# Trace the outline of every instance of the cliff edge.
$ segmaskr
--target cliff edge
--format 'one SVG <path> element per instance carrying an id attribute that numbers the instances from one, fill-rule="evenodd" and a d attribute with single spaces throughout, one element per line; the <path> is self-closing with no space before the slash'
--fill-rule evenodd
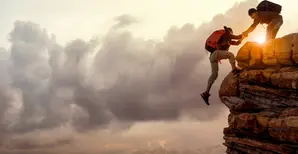
<path id="1" fill-rule="evenodd" d="M 226 153 L 231 154 L 298 154 L 298 65 L 298 33 L 293 33 L 266 43 L 267 44 L 258 44 L 254 42 L 247 42 L 239 51 L 236 57 L 238 65 L 246 69 L 237 77 L 230 74 L 223 80 L 219 93 L 221 101 L 229 108 L 230 112 L 228 119 L 229 126 L 224 129 L 224 144 L 227 148 Z"/>

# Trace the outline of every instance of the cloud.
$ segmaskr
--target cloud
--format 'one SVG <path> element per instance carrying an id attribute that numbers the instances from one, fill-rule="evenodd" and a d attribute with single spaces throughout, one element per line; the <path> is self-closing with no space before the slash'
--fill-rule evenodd
<path id="1" fill-rule="evenodd" d="M 66 46 L 62 46 L 44 29 L 37 24 L 27 21 L 16 21 L 10 36 L 11 48 L 7 51 L 0 52 L 8 58 L 1 59 L 0 75 L 0 96 L 1 100 L 0 129 L 0 135 L 4 136 L 2 143 L 3 153 L 13 153 L 6 145 L 20 153 L 38 153 L 46 151 L 54 153 L 60 150 L 60 145 L 64 145 L 70 154 L 69 147 L 74 146 L 76 142 L 83 141 L 82 136 L 90 137 L 89 132 L 96 131 L 128 131 L 137 124 L 145 122 L 159 121 L 172 122 L 186 118 L 209 122 L 220 117 L 225 110 L 218 98 L 217 93 L 220 82 L 230 69 L 228 64 L 221 65 L 221 75 L 212 90 L 211 106 L 206 106 L 200 98 L 200 93 L 205 90 L 210 71 L 208 55 L 204 49 L 205 40 L 211 32 L 226 25 L 233 28 L 235 33 L 240 33 L 250 25 L 251 20 L 243 20 L 247 15 L 245 10 L 255 5 L 258 1 L 246 1 L 235 5 L 224 14 L 217 15 L 210 21 L 197 26 L 189 23 L 181 27 L 170 27 L 163 41 L 157 42 L 135 38 L 130 31 L 119 31 L 118 28 L 124 27 L 137 21 L 132 17 L 127 15 L 117 17 L 118 23 L 108 31 L 101 41 L 92 39 L 87 41 L 77 39 L 69 42 Z M 56 134 L 50 130 L 64 128 L 76 135 L 72 139 L 55 138 L 50 141 L 37 137 L 36 133 Z M 123 139 L 121 143 L 114 145 L 122 149 L 130 150 L 133 146 L 126 145 L 127 140 Z M 85 153 L 99 150 L 95 149 L 86 150 L 83 143 L 79 148 Z M 29 136 L 24 138 L 14 138 L 25 134 Z M 25 142 L 31 148 L 24 150 Z M 187 141 L 185 137 L 175 141 Z M 178 132 L 171 132 L 179 138 Z M 162 136 L 166 138 L 170 138 L 170 134 Z M 95 138 L 96 144 L 101 139 Z M 193 130 L 188 133 L 198 133 Z"/>
<path id="2" fill-rule="evenodd" d="M 119 28 L 123 28 L 126 27 L 130 25 L 138 22 L 138 20 L 134 17 L 130 15 L 126 14 L 119 16 L 115 18 L 115 21 L 118 23 L 116 24 L 112 27 L 117 29 Z"/>

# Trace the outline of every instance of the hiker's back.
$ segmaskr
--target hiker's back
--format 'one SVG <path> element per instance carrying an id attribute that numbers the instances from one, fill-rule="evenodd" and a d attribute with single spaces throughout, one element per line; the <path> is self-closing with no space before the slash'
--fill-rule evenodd
<path id="1" fill-rule="evenodd" d="M 267 0 L 264 0 L 258 4 L 257 9 L 259 11 L 276 12 L 274 13 L 280 14 L 282 10 L 282 6 L 280 5 Z"/>
<path id="2" fill-rule="evenodd" d="M 205 45 L 205 49 L 211 53 L 212 53 L 216 50 L 218 49 L 218 45 L 219 45 L 222 39 L 222 37 L 226 32 L 226 30 L 224 29 L 219 29 L 221 30 L 217 30 L 212 33 L 207 39 Z"/>
<path id="3" fill-rule="evenodd" d="M 272 19 L 281 18 L 281 16 L 280 14 L 282 10 L 282 6 L 280 5 L 267 0 L 264 0 L 260 2 L 257 7 L 258 14 L 258 18 L 262 24 L 263 23 L 269 24 L 272 20 Z"/>

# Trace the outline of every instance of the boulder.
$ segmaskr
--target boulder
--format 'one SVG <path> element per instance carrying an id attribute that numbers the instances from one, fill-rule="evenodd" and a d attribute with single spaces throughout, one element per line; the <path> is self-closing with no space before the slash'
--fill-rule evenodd
<path id="1" fill-rule="evenodd" d="M 228 119 L 228 127 L 224 129 L 224 144 L 227 148 L 226 153 L 231 154 L 241 154 L 245 153 L 256 154 L 291 154 L 298 153 L 298 65 L 298 33 L 293 33 L 280 38 L 275 39 L 263 44 L 259 44 L 254 42 L 248 42 L 241 47 L 236 57 L 237 62 L 240 67 L 244 67 L 245 70 L 236 77 L 230 74 L 226 76 L 221 85 L 219 92 L 220 100 L 229 108 L 230 112 Z"/>

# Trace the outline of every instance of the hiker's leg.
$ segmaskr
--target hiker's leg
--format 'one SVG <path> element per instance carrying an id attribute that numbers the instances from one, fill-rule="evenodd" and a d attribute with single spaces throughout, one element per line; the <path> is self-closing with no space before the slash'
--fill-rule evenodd
<path id="1" fill-rule="evenodd" d="M 266 41 L 268 41 L 272 39 L 272 33 L 273 29 L 272 28 L 272 24 L 270 24 L 272 23 L 268 24 L 266 31 Z"/>
<path id="2" fill-rule="evenodd" d="M 232 52 L 228 52 L 228 57 L 232 70 L 236 69 L 235 58 L 234 54 Z"/>
<path id="3" fill-rule="evenodd" d="M 272 20 L 270 23 L 271 24 L 268 24 L 267 28 L 266 41 L 273 39 L 275 39 L 276 36 L 279 30 L 283 23 L 283 18 L 281 17 L 282 18 L 277 18 Z"/>
<path id="4" fill-rule="evenodd" d="M 272 39 L 275 39 L 278 32 L 280 28 L 273 30 L 272 35 Z"/>
<path id="5" fill-rule="evenodd" d="M 218 75 L 218 64 L 217 51 L 214 51 L 210 56 L 209 60 L 210 58 L 211 69 L 211 74 L 208 81 L 206 92 L 208 92 L 209 93 L 212 86 L 216 79 L 217 79 Z"/>
<path id="6" fill-rule="evenodd" d="M 229 59 L 231 66 L 233 71 L 236 68 L 235 63 L 235 57 L 233 53 L 227 51 L 221 50 L 216 50 L 218 51 L 214 51 L 210 56 L 210 60 L 212 72 L 210 77 L 209 78 L 207 87 L 206 92 L 210 93 L 209 92 L 211 88 L 213 83 L 214 83 L 218 76 L 218 60 L 227 59 Z"/>
<path id="7" fill-rule="evenodd" d="M 282 17 L 278 19 L 277 19 L 273 22 L 274 26 L 274 29 L 272 33 L 272 39 L 275 39 L 278 32 L 283 23 L 283 18 Z"/>
<path id="8" fill-rule="evenodd" d="M 235 62 L 235 57 L 233 53 L 228 51 L 220 50 L 219 49 L 220 59 L 229 59 L 230 64 L 233 71 L 236 67 Z"/>
<path id="9" fill-rule="evenodd" d="M 211 62 L 211 71 L 212 69 L 211 74 L 211 76 L 209 78 L 206 91 L 207 92 L 209 93 L 212 86 L 216 79 L 217 79 L 218 75 L 218 63 L 217 61 L 215 62 Z"/>

